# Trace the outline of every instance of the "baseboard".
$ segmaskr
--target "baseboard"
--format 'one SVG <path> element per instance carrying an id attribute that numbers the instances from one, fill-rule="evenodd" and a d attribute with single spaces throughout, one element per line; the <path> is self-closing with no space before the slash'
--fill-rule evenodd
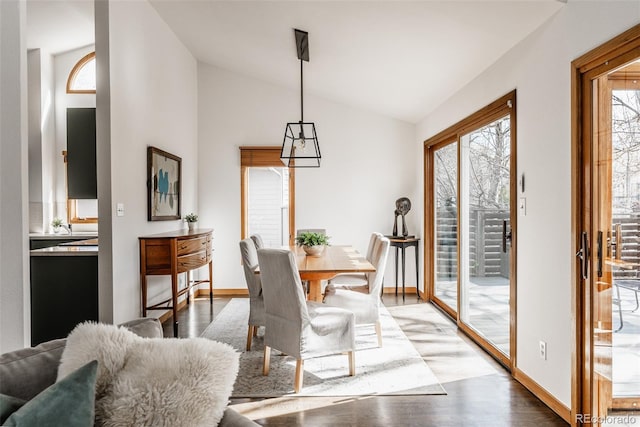
<path id="1" fill-rule="evenodd" d="M 383 289 L 383 293 L 386 294 L 395 294 L 397 288 L 393 287 L 384 287 Z M 418 289 L 414 286 L 412 287 L 405 287 L 405 295 L 408 294 L 416 294 L 417 290 Z M 398 295 L 402 295 L 402 288 L 400 285 L 398 288 Z"/>
<path id="2" fill-rule="evenodd" d="M 514 367 L 512 373 L 513 377 L 545 404 L 568 423 L 571 424 L 571 410 L 562 403 L 536 382 L 523 372 L 516 367 Z"/>
<path id="3" fill-rule="evenodd" d="M 214 288 L 213 292 L 214 296 L 248 296 L 248 289 L 222 289 Z M 194 296 L 199 297 L 209 297 L 209 289 L 198 289 Z"/>

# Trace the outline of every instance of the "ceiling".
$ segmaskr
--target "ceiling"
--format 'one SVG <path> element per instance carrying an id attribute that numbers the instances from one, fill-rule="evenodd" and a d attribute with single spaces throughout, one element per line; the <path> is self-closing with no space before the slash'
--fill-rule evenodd
<path id="1" fill-rule="evenodd" d="M 299 90 L 300 69 L 296 53 L 293 28 L 309 31 L 310 62 L 304 65 L 304 94 L 311 94 L 413 123 L 417 122 L 461 88 L 564 6 L 558 0 L 438 1 L 262 1 L 150 0 L 151 4 L 198 60 L 263 81 Z M 51 52 L 59 52 L 91 43 L 93 39 L 93 2 L 89 0 L 27 0 L 28 47 L 38 47 L 37 43 L 47 43 Z"/>

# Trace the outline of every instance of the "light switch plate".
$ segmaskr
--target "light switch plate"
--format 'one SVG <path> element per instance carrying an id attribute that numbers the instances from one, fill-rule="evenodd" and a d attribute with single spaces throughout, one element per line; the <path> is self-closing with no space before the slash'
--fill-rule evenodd
<path id="1" fill-rule="evenodd" d="M 526 198 L 522 197 L 519 200 L 519 212 L 520 216 L 526 216 Z"/>
<path id="2" fill-rule="evenodd" d="M 124 216 L 124 204 L 122 203 L 117 203 L 116 210 L 116 215 L 119 216 Z"/>

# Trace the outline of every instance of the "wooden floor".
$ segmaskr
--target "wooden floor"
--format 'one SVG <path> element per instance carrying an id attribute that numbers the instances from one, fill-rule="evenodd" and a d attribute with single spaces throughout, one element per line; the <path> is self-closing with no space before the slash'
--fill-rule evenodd
<path id="1" fill-rule="evenodd" d="M 508 426 L 528 427 L 567 426 L 565 422 L 521 385 L 511 378 L 510 374 L 457 330 L 456 325 L 427 303 L 417 304 L 414 297 L 407 297 L 406 301 L 391 295 L 384 295 L 384 302 L 446 390 L 447 395 L 407 396 L 366 396 L 358 398 L 342 398 L 287 397 L 272 399 L 232 399 L 230 404 L 237 410 L 264 426 L 374 426 L 394 427 L 415 426 L 489 426 L 493 427 Z M 207 298 L 199 298 L 179 312 L 179 337 L 194 337 L 199 335 L 227 303 L 230 298 L 215 298 L 212 306 Z M 172 319 L 163 324 L 165 336 L 172 336 Z"/>

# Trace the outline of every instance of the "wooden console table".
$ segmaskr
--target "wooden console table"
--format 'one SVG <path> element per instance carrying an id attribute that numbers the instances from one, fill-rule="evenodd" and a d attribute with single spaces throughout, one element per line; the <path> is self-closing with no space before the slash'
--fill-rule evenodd
<path id="1" fill-rule="evenodd" d="M 208 282 L 210 290 L 210 303 L 213 303 L 212 235 L 213 229 L 196 229 L 191 231 L 185 230 L 180 230 L 152 235 L 139 237 L 140 251 L 140 275 L 143 317 L 147 316 L 147 310 L 161 310 L 172 309 L 174 337 L 178 337 L 178 323 L 177 319 L 178 299 L 182 294 L 187 294 L 187 303 L 189 303 L 189 291 L 192 285 Z M 149 306 L 147 304 L 147 275 L 171 275 L 171 298 Z M 190 281 L 190 271 L 208 265 L 209 269 L 209 280 Z M 183 290 L 178 290 L 178 273 L 187 273 L 187 285 Z M 161 306 L 170 302 L 172 306 Z"/>

